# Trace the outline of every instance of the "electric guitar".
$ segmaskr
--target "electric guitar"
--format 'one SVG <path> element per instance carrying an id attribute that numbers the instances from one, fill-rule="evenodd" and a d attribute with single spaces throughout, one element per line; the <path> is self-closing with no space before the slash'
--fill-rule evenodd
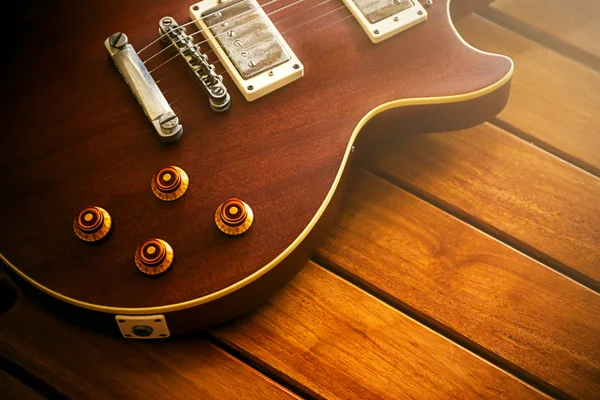
<path id="1" fill-rule="evenodd" d="M 259 306 L 297 274 L 335 219 L 349 165 L 386 136 L 455 130 L 476 125 L 495 116 L 506 104 L 514 64 L 508 57 L 481 52 L 467 44 L 457 33 L 450 18 L 450 0 L 204 0 L 196 4 L 153 0 L 130 2 L 108 1 L 30 3 L 8 52 L 4 81 L 6 128 L 0 143 L 2 186 L 0 197 L 0 253 L 8 271 L 21 288 L 68 317 L 106 329 L 127 338 L 163 338 L 219 324 Z"/>

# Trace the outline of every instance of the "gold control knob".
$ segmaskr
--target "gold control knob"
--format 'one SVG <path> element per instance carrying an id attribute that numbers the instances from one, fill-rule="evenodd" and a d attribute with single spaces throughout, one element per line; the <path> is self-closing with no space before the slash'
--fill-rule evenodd
<path id="1" fill-rule="evenodd" d="M 254 217 L 253 212 L 249 205 L 239 199 L 231 198 L 219 206 L 215 215 L 215 222 L 219 230 L 229 235 L 239 235 L 247 231 L 252 225 Z"/>
<path id="2" fill-rule="evenodd" d="M 165 201 L 171 201 L 179 199 L 187 191 L 189 184 L 189 177 L 181 168 L 174 166 L 170 166 L 160 170 L 153 178 L 151 184 L 152 190 L 156 197 Z"/>
<path id="3" fill-rule="evenodd" d="M 80 239 L 87 242 L 95 242 L 101 240 L 110 232 L 112 225 L 112 220 L 108 212 L 101 208 L 96 206 L 84 208 L 75 219 L 73 227 L 75 233 L 78 237 Z"/>
<path id="4" fill-rule="evenodd" d="M 146 275 L 155 276 L 166 272 L 172 265 L 174 258 L 174 253 L 172 248 L 166 241 L 159 239 L 149 239 L 138 248 L 135 254 L 135 263 L 139 271 Z"/>

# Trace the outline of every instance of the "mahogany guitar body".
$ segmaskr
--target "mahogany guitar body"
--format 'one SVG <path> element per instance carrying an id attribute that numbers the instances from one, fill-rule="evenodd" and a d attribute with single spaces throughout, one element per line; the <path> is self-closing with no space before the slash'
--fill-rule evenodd
<path id="1" fill-rule="evenodd" d="M 24 10 L 22 36 L 7 56 L 7 70 L 3 76 L 5 121 L 10 121 L 0 140 L 2 187 L 0 194 L 0 253 L 10 272 L 28 290 L 52 300 L 62 310 L 119 332 L 114 316 L 163 315 L 172 335 L 216 325 L 255 308 L 284 286 L 300 270 L 332 224 L 343 195 L 344 173 L 353 160 L 387 135 L 450 131 L 474 126 L 495 116 L 506 104 L 513 64 L 507 57 L 484 53 L 470 47 L 458 36 L 449 17 L 448 1 L 436 0 L 428 10 L 427 21 L 374 45 L 353 17 L 331 24 L 350 14 L 345 8 L 282 35 L 304 65 L 304 77 L 255 101 L 247 102 L 226 75 L 232 102 L 229 112 L 214 113 L 190 72 L 175 61 L 160 69 L 156 79 L 184 125 L 182 139 L 169 145 L 161 143 L 104 48 L 103 41 L 113 32 L 124 31 L 137 51 L 157 38 L 158 19 L 168 14 L 181 23 L 189 21 L 189 3 L 153 0 L 131 2 L 105 1 L 35 3 Z M 133 260 L 137 248 L 150 237 L 167 241 L 174 251 L 174 266 L 165 274 L 152 278 L 139 272 Z M 223 234 L 215 227 L 215 211 L 222 202 L 234 196 L 251 205 L 255 223 L 245 234 L 236 237 Z M 113 223 L 109 236 L 96 243 L 85 243 L 74 234 L 73 221 L 81 209 L 94 204 L 109 212 Z M 180 166 L 189 176 L 189 189 L 179 200 L 166 202 L 154 197 L 149 183 L 160 168 L 171 165 Z M 159 42 L 140 56 L 149 56 L 162 48 Z M 167 52 L 153 61 L 156 66 L 174 54 Z M 290 29 L 299 22 L 285 21 Z"/>

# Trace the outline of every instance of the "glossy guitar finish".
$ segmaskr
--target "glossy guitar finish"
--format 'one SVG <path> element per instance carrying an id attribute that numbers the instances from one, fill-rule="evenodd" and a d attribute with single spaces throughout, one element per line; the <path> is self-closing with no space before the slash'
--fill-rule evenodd
<path id="1" fill-rule="evenodd" d="M 0 195 L 0 252 L 13 274 L 64 304 L 68 304 L 116 330 L 114 315 L 165 314 L 171 333 L 181 333 L 225 321 L 262 303 L 297 273 L 333 221 L 345 171 L 353 158 L 389 133 L 409 134 L 466 128 L 494 117 L 506 104 L 513 65 L 509 58 L 476 51 L 461 40 L 449 20 L 447 2 L 437 0 L 428 10 L 428 21 L 374 45 L 353 18 L 319 29 L 350 14 L 345 8 L 282 35 L 305 66 L 303 78 L 249 104 L 227 77 L 225 81 L 233 101 L 227 113 L 211 112 L 204 95 L 186 69 L 168 74 L 183 64 L 175 62 L 164 72 L 160 87 L 171 101 L 184 94 L 173 106 L 185 129 L 179 142 L 162 145 L 105 51 L 102 42 L 114 31 L 124 31 L 138 49 L 156 39 L 157 23 L 165 14 L 187 22 L 189 3 L 166 1 L 122 2 L 114 1 L 63 3 L 33 6 L 27 23 L 35 27 L 35 52 L 26 46 L 13 49 L 4 85 L 13 96 L 3 112 L 19 124 L 16 132 L 4 133 L 0 147 L 3 189 Z M 174 266 L 159 278 L 140 274 L 134 263 L 135 250 L 149 238 L 159 238 L 169 243 L 175 254 Z M 233 196 L 251 205 L 255 221 L 247 233 L 238 237 L 226 236 L 215 227 L 215 212 L 219 204 Z M 73 220 L 83 207 L 97 205 L 109 212 L 113 222 L 111 235 L 96 244 L 83 243 L 73 232 Z M 171 165 L 182 167 L 189 177 L 189 187 L 183 197 L 170 203 L 159 200 L 151 190 L 150 180 L 161 168 Z M 163 48 L 159 44 L 140 55 L 144 58 Z M 54 14 L 69 24 L 54 24 Z M 300 24 L 291 17 L 288 27 Z M 42 69 L 38 60 L 46 60 Z"/>

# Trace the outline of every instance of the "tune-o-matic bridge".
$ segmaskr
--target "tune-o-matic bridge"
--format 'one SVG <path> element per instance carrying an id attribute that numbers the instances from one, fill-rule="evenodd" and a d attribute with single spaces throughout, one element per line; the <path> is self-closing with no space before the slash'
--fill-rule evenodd
<path id="1" fill-rule="evenodd" d="M 191 17 L 225 67 L 233 81 L 248 101 L 252 101 L 303 76 L 303 66 L 256 0 L 204 0 L 189 7 Z"/>
<path id="2" fill-rule="evenodd" d="M 188 65 L 200 82 L 202 87 L 209 98 L 209 102 L 212 109 L 219 112 L 227 110 L 230 107 L 231 99 L 226 87 L 222 82 L 223 78 L 215 72 L 215 67 L 208 62 L 208 57 L 200 52 L 199 47 L 195 45 L 190 35 L 187 35 L 184 27 L 179 26 L 175 20 L 171 17 L 167 16 L 162 18 L 159 23 L 159 33 L 164 41 L 170 41 L 177 49 Z"/>

